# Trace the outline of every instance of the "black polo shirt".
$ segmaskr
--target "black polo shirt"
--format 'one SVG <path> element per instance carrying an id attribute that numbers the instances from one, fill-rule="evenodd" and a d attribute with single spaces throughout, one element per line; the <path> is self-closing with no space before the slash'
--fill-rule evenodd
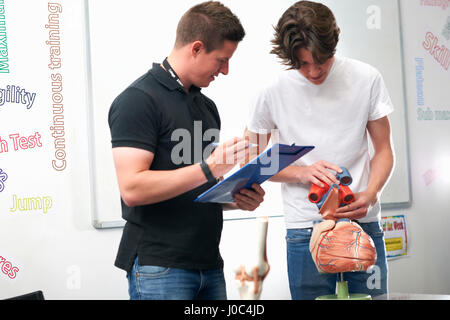
<path id="1" fill-rule="evenodd" d="M 155 154 L 149 170 L 173 170 L 200 162 L 203 151 L 211 141 L 202 139 L 207 129 L 220 129 L 220 118 L 214 102 L 201 93 L 199 88 L 193 86 L 188 94 L 159 64 L 154 63 L 152 69 L 139 78 L 121 93 L 113 102 L 108 117 L 112 140 L 112 147 L 132 147 L 147 150 Z M 223 222 L 221 204 L 194 203 L 194 199 L 214 184 L 206 183 L 204 185 L 171 199 L 157 203 L 143 206 L 129 207 L 122 201 L 122 216 L 126 221 L 114 266 L 130 271 L 137 255 L 140 265 L 152 265 L 190 269 L 209 269 L 223 267 L 223 261 L 220 255 L 219 246 Z M 190 145 L 190 151 L 185 147 Z"/>

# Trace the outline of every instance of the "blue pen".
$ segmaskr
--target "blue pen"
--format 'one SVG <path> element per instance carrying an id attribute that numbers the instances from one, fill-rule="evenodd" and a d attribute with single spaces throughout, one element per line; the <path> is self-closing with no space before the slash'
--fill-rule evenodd
<path id="1" fill-rule="evenodd" d="M 220 143 L 215 142 L 211 143 L 212 146 L 216 148 L 217 146 L 218 148 L 219 144 Z M 250 147 L 256 147 L 259 145 L 250 143 L 249 146 Z"/>

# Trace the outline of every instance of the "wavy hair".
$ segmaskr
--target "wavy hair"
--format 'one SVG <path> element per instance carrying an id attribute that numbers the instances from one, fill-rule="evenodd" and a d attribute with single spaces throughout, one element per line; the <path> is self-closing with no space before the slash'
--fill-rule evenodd
<path id="1" fill-rule="evenodd" d="M 301 68 L 301 63 L 297 56 L 298 50 L 302 48 L 311 51 L 314 61 L 319 64 L 323 64 L 329 59 L 334 56 L 339 39 L 340 30 L 332 12 L 327 6 L 319 3 L 308 1 L 298 1 L 285 11 L 274 28 L 274 38 L 271 42 L 273 47 L 270 53 L 277 55 L 282 60 L 282 64 L 286 65 L 292 69 L 297 69 Z"/>

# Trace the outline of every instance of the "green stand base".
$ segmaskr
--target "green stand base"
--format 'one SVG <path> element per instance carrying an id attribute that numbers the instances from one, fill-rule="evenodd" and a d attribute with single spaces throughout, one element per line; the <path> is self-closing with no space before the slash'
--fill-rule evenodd
<path id="1" fill-rule="evenodd" d="M 316 298 L 316 300 L 372 300 L 370 295 L 364 294 L 349 294 L 348 291 L 348 285 L 347 281 L 341 281 L 337 282 L 337 294 L 328 295 L 324 295 Z"/>

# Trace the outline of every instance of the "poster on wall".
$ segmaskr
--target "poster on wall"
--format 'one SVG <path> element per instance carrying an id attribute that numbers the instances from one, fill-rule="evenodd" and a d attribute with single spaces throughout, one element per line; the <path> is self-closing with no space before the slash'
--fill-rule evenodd
<path id="1" fill-rule="evenodd" d="M 407 233 L 405 215 L 398 215 L 396 216 L 392 216 L 382 217 L 381 223 L 383 229 L 385 233 L 385 241 L 387 257 L 388 259 L 399 258 L 407 255 Z"/>

